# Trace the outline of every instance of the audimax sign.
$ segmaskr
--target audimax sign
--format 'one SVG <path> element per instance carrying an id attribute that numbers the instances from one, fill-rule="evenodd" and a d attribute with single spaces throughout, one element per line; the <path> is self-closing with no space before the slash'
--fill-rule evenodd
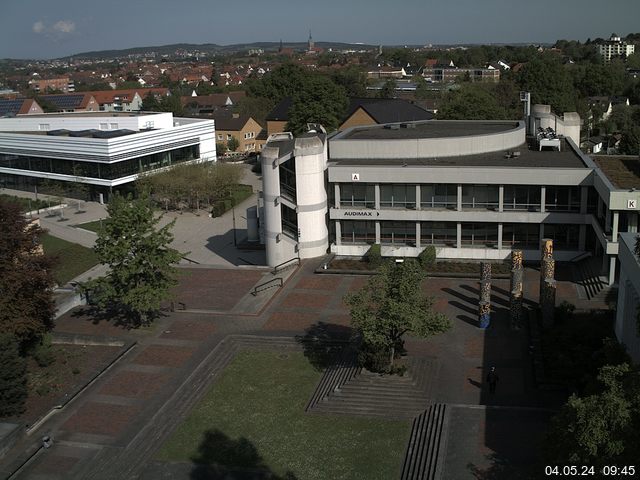
<path id="1" fill-rule="evenodd" d="M 378 212 L 354 210 L 356 211 L 344 211 L 343 214 L 344 217 L 376 217 L 380 215 L 380 213 Z"/>

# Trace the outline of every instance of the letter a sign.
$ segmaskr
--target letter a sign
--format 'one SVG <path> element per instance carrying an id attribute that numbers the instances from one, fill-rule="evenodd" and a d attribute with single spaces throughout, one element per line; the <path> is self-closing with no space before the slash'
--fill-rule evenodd
<path id="1" fill-rule="evenodd" d="M 352 173 L 351 177 L 353 182 L 357 181 L 360 181 L 360 178 L 359 173 Z"/>

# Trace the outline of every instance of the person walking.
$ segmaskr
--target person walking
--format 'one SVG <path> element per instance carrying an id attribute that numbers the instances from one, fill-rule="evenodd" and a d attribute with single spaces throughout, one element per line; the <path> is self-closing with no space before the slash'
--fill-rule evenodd
<path id="1" fill-rule="evenodd" d="M 499 380 L 499 378 L 495 370 L 495 366 L 492 366 L 487 376 L 487 381 L 489 384 L 489 390 L 491 394 L 494 394 L 496 390 L 497 383 Z"/>

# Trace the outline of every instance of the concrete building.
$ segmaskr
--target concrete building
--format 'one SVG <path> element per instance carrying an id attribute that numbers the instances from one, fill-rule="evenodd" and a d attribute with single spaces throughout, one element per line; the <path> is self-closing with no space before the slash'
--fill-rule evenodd
<path id="1" fill-rule="evenodd" d="M 640 305 L 640 263 L 638 256 L 634 254 L 637 233 L 621 233 L 619 247 L 619 256 L 621 268 L 618 293 L 615 329 L 617 340 L 626 347 L 627 352 L 635 363 L 640 363 L 640 328 L 638 324 L 638 309 Z"/>
<path id="2" fill-rule="evenodd" d="M 45 93 L 49 91 L 54 91 L 58 90 L 64 93 L 75 92 L 75 87 L 73 81 L 68 77 L 64 77 L 47 79 L 43 79 L 36 75 L 28 83 L 30 88 L 39 93 Z"/>
<path id="3" fill-rule="evenodd" d="M 77 113 L 30 115 L 13 118 L 0 118 L 0 183 L 3 187 L 30 191 L 52 182 L 80 182 L 89 185 L 92 199 L 105 198 L 114 190 L 129 190 L 140 174 L 168 168 L 179 163 L 210 161 L 216 161 L 214 121 L 199 119 L 174 118 L 171 113 L 148 113 L 142 114 L 93 112 L 89 113 Z"/>
<path id="4" fill-rule="evenodd" d="M 616 278 L 619 231 L 637 231 L 640 196 L 640 177 L 625 178 L 638 187 L 631 192 L 627 182 L 616 186 L 607 176 L 606 170 L 580 151 L 577 145 L 580 121 L 576 113 L 557 117 L 545 106 L 534 106 L 530 121 L 426 121 L 350 128 L 326 140 L 324 134 L 312 133 L 300 139 L 272 137 L 262 151 L 267 257 L 271 265 L 298 253 L 301 257 L 323 253 L 325 224 L 328 232 L 328 250 L 338 255 L 363 256 L 373 243 L 381 244 L 383 256 L 416 256 L 428 245 L 436 246 L 438 258 L 475 260 L 507 258 L 513 248 L 523 249 L 526 260 L 537 260 L 541 238 L 554 238 L 556 260 L 567 261 L 589 253 L 602 258 L 602 265 L 612 284 Z M 311 169 L 305 162 L 310 158 L 316 182 L 320 182 L 320 144 L 326 144 L 326 180 L 323 190 L 307 187 L 301 190 L 300 168 Z M 301 228 L 300 215 L 315 212 L 317 223 Z M 303 146 L 314 144 L 318 149 L 308 154 Z M 325 208 L 327 212 L 324 222 L 320 222 Z M 559 128 L 553 132 L 550 121 Z M 306 249 L 312 241 L 315 250 Z"/>
<path id="5" fill-rule="evenodd" d="M 606 41 L 598 45 L 598 54 L 602 57 L 603 63 L 607 64 L 610 63 L 612 58 L 620 57 L 625 58 L 634 53 L 635 49 L 635 45 L 626 43 L 616 34 L 612 33 L 611 37 Z"/>

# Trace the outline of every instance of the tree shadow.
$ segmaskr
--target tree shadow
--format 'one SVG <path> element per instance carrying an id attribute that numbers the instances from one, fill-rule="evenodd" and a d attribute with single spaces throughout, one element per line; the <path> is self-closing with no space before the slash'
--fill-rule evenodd
<path id="1" fill-rule="evenodd" d="M 260 480 L 264 479 L 279 480 L 296 480 L 297 478 L 291 471 L 287 471 L 284 476 L 276 475 L 265 463 L 254 444 L 244 437 L 235 440 L 230 438 L 221 431 L 215 429 L 206 431 L 198 448 L 198 454 L 190 459 L 194 464 L 189 476 L 193 480 Z"/>
<path id="2" fill-rule="evenodd" d="M 316 370 L 322 371 L 337 361 L 340 357 L 345 348 L 353 337 L 354 332 L 352 328 L 341 325 L 318 322 L 305 330 L 305 334 L 296 336 L 296 340 L 302 345 L 305 356 Z"/>
<path id="3" fill-rule="evenodd" d="M 137 320 L 120 309 L 114 308 L 103 309 L 93 305 L 86 305 L 75 310 L 71 313 L 71 317 L 89 322 L 95 325 L 102 323 L 108 323 L 114 326 L 127 330 L 137 329 L 149 325 L 159 318 L 169 316 L 161 311 L 155 312 L 143 322 Z"/>

